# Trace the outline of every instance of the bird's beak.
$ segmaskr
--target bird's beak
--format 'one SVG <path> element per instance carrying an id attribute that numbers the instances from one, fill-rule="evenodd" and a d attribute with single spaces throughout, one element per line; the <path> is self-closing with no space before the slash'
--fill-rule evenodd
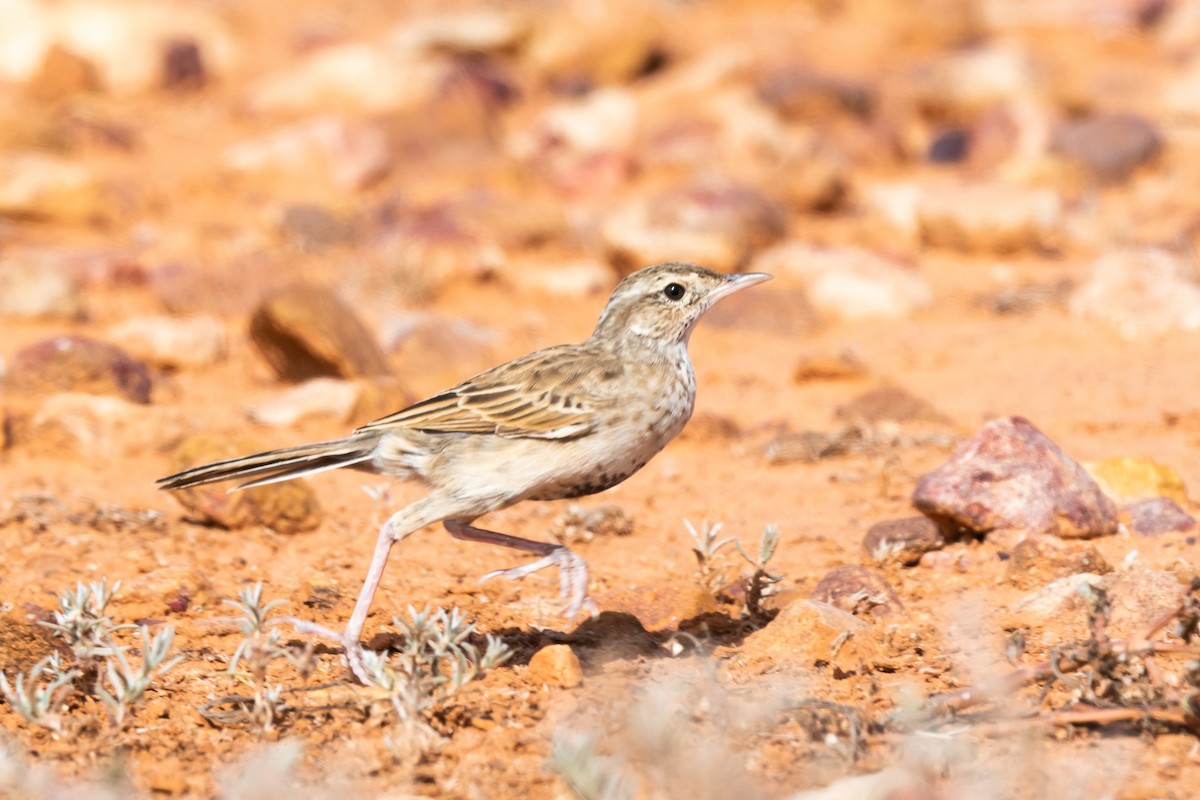
<path id="1" fill-rule="evenodd" d="M 710 291 L 708 299 L 710 303 L 714 303 L 720 299 L 739 290 L 770 280 L 774 276 L 764 273 L 735 273 L 727 275 L 725 281 Z"/>

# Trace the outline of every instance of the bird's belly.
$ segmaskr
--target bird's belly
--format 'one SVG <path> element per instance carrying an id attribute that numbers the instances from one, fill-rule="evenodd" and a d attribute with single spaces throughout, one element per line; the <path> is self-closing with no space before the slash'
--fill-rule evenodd
<path id="1" fill-rule="evenodd" d="M 568 499 L 597 493 L 616 486 L 640 470 L 680 432 L 690 416 L 690 406 L 675 409 L 673 413 L 659 413 L 631 417 L 601 434 L 589 436 L 589 440 L 546 444 L 562 444 L 564 451 L 557 474 L 548 474 L 525 494 L 525 499 L 540 500 Z"/>

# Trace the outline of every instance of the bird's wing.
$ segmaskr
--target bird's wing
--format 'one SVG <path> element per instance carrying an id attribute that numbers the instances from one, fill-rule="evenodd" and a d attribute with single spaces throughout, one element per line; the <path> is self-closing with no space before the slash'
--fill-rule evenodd
<path id="1" fill-rule="evenodd" d="M 578 437 L 594 429 L 596 413 L 615 401 L 611 393 L 597 391 L 598 382 L 603 383 L 621 370 L 620 362 L 609 354 L 597 353 L 577 345 L 569 345 L 540 351 L 489 370 L 453 388 L 368 424 L 355 432 L 409 429 L 429 432 L 491 434 L 514 438 L 566 439 Z"/>

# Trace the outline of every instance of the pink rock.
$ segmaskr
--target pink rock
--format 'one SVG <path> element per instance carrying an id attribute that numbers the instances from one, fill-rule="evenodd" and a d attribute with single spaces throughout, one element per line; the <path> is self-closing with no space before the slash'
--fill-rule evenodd
<path id="1" fill-rule="evenodd" d="M 147 366 L 112 344 L 78 335 L 62 335 L 38 342 L 18 352 L 14 358 L 6 383 L 8 388 L 35 394 L 68 391 L 118 395 L 137 403 L 149 403 L 152 383 Z"/>
<path id="2" fill-rule="evenodd" d="M 1114 533 L 1117 528 L 1117 510 L 1088 474 L 1030 422 L 1019 416 L 994 420 L 961 444 L 946 463 L 919 479 L 913 501 L 917 509 L 936 520 L 983 534 L 996 529 L 1015 529 L 1056 534 L 1065 538 L 1087 538 Z"/>

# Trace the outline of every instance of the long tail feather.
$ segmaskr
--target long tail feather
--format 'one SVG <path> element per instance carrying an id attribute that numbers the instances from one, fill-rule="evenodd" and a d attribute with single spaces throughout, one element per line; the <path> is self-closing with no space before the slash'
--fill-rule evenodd
<path id="1" fill-rule="evenodd" d="M 232 458 L 187 469 L 155 481 L 161 489 L 179 489 L 231 479 L 256 478 L 236 487 L 242 489 L 288 480 L 318 472 L 357 464 L 372 458 L 378 439 L 376 435 L 364 436 L 360 435 L 339 440 L 305 445 Z"/>

